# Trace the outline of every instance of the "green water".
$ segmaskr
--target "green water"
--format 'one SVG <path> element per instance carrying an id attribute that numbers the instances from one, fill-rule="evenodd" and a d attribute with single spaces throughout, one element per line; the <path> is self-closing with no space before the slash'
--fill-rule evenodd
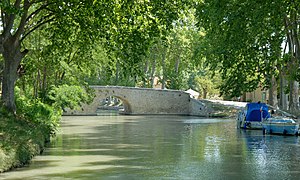
<path id="1" fill-rule="evenodd" d="M 75 117 L 67 116 L 63 117 L 61 129 L 57 137 L 45 151 L 42 156 L 35 157 L 31 165 L 0 175 L 0 179 L 89 179 L 126 179 L 131 180 L 138 179 L 205 179 L 231 179 L 300 179 L 300 150 L 298 137 L 268 136 L 263 136 L 261 131 L 243 131 L 235 129 L 235 119 L 203 119 L 195 117 L 175 116 L 79 116 Z"/>

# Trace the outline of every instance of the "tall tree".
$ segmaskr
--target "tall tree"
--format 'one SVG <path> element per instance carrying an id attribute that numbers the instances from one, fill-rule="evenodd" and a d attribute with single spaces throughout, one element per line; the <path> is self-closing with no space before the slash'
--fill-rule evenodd
<path id="1" fill-rule="evenodd" d="M 145 58 L 146 62 L 148 61 L 152 63 L 152 67 L 148 66 L 148 72 L 151 72 L 151 76 L 147 77 L 154 80 L 154 75 L 159 78 L 162 86 L 162 88 L 175 89 L 179 89 L 183 90 L 188 88 L 188 81 L 190 73 L 194 70 L 194 68 L 200 64 L 198 60 L 203 57 L 196 55 L 196 49 L 201 40 L 203 35 L 198 29 L 195 25 L 196 24 L 195 15 L 195 9 L 190 9 L 188 8 L 183 10 L 180 14 L 180 18 L 173 23 L 172 30 L 168 33 L 166 37 L 156 39 L 156 40 L 152 45 L 151 49 Z"/>
<path id="2" fill-rule="evenodd" d="M 16 112 L 14 93 L 14 89 L 17 78 L 17 71 L 22 60 L 29 51 L 21 44 L 26 38 L 42 26 L 47 24 L 53 28 L 61 35 L 68 37 L 70 31 L 80 31 L 82 38 L 94 40 L 100 37 L 105 38 L 111 49 L 116 49 L 120 52 L 124 52 L 122 56 L 123 64 L 129 69 L 136 71 L 135 65 L 140 58 L 139 54 L 143 54 L 148 47 L 148 43 L 152 36 L 158 36 L 162 35 L 164 31 L 170 28 L 173 20 L 177 18 L 178 12 L 185 2 L 181 0 L 175 1 L 133 1 L 129 0 L 123 1 L 100 0 L 96 1 L 84 0 L 72 0 L 68 1 L 54 0 L 2 0 L 0 3 L 1 12 L 0 31 L 0 52 L 3 56 L 4 61 L 4 65 L 2 87 L 2 102 L 7 109 L 12 112 Z"/>
<path id="3" fill-rule="evenodd" d="M 211 62 L 212 67 L 218 67 L 222 73 L 225 82 L 222 87 L 222 92 L 228 93 L 232 96 L 238 96 L 243 92 L 249 92 L 261 85 L 271 89 L 275 89 L 278 77 L 279 71 L 283 70 L 282 66 L 284 65 L 281 59 L 282 49 L 282 44 L 286 38 L 290 45 L 289 51 L 290 57 L 286 63 L 288 67 L 299 67 L 299 58 L 296 53 L 298 47 L 297 45 L 299 34 L 299 21 L 297 21 L 299 12 L 299 1 L 290 1 L 282 0 L 276 1 L 270 0 L 262 1 L 250 0 L 244 1 L 240 0 L 236 1 L 230 0 L 214 0 L 212 1 L 203 1 L 198 3 L 198 11 L 199 26 L 206 28 L 207 46 L 207 57 Z M 296 79 L 292 77 L 291 68 L 285 73 L 290 75 L 290 90 L 291 94 L 290 109 L 297 109 L 297 95 L 298 93 Z M 273 98 L 272 102 L 276 105 L 276 101 L 277 94 L 271 91 L 270 94 Z"/>
<path id="4" fill-rule="evenodd" d="M 286 38 L 288 46 L 290 59 L 289 58 L 288 66 L 287 70 L 289 71 L 289 77 L 290 75 L 289 82 L 290 95 L 289 102 L 289 108 L 291 111 L 295 111 L 299 110 L 299 83 L 300 79 L 298 75 L 296 74 L 299 74 L 300 58 L 300 39 L 299 41 L 300 33 L 300 25 L 299 21 L 300 17 L 300 2 L 298 1 L 292 1 L 290 2 L 286 2 L 286 10 L 283 17 L 282 16 L 284 23 L 284 27 L 286 34 Z"/>

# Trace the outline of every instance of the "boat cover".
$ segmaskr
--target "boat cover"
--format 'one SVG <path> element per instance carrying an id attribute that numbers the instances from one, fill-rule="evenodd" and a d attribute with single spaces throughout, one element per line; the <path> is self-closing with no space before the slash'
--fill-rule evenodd
<path id="1" fill-rule="evenodd" d="M 269 112 L 268 111 L 268 106 L 264 103 L 248 103 L 246 106 L 247 110 L 246 117 L 246 121 L 262 121 L 261 117 L 265 118 L 269 118 L 270 116 Z"/>

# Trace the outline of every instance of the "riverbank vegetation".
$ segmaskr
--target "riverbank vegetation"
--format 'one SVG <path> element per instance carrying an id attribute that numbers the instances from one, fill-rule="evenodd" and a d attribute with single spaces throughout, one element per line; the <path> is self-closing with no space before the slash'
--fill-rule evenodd
<path id="1" fill-rule="evenodd" d="M 180 0 L 170 1 L 148 1 L 86 0 L 82 1 L 74 0 L 69 1 L 3 0 L 0 4 L 0 68 L 1 100 L 0 134 L 2 154 L 10 152 L 6 148 L 13 148 L 15 152 L 19 152 L 19 144 L 25 144 L 23 150 L 28 142 L 42 147 L 43 141 L 55 132 L 62 111 L 66 108 L 75 108 L 82 103 L 91 101 L 93 94 L 88 85 L 114 85 L 144 87 L 156 87 L 180 90 L 194 89 L 200 92 L 200 98 L 224 98 L 229 99 L 242 97 L 246 92 L 250 92 L 258 88 L 268 91 L 269 104 L 295 113 L 299 112 L 299 69 L 300 65 L 299 20 L 299 2 L 282 0 L 252 1 L 254 0 L 233 1 L 229 0 L 225 1 Z M 36 136 L 39 132 L 44 136 Z M 38 140 L 34 140 L 35 135 Z"/>
<path id="2" fill-rule="evenodd" d="M 16 118 L 15 116 L 4 114 L 6 113 L 1 112 L 0 131 L 1 131 L 0 138 L 1 139 L 0 144 L 0 172 L 6 171 L 12 168 L 22 166 L 30 161 L 33 156 L 38 154 L 42 152 L 45 146 L 45 143 L 50 140 L 49 137 L 49 131 L 51 131 L 48 126 L 46 126 L 43 124 L 29 121 L 23 118 Z"/>
<path id="3" fill-rule="evenodd" d="M 53 136 L 55 133 L 59 123 L 61 112 L 59 108 L 45 104 L 38 100 L 29 100 L 24 96 L 20 96 L 17 91 L 16 102 L 18 111 L 16 115 L 8 111 L 3 107 L 1 107 L 0 114 L 0 172 L 8 170 L 12 168 L 21 166 L 29 162 L 33 156 L 42 152 L 45 147 L 45 143 L 50 142 L 50 136 Z"/>
<path id="4" fill-rule="evenodd" d="M 39 98 L 32 98 L 35 97 L 16 87 L 15 92 L 17 110 L 15 114 L 9 111 L 4 107 L 2 106 L 0 110 L 0 172 L 8 170 L 12 168 L 21 166 L 29 162 L 34 155 L 41 153 L 52 136 L 55 136 L 64 107 L 75 108 L 82 102 L 88 102 L 92 96 L 91 96 L 79 86 L 73 86 L 61 85 L 63 86 L 54 87 L 43 100 Z"/>

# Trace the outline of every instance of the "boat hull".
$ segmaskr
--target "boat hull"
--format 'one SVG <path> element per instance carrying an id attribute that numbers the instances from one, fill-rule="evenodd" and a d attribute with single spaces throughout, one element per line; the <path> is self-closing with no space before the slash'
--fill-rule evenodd
<path id="1" fill-rule="evenodd" d="M 283 124 L 277 123 L 263 123 L 262 125 L 263 133 L 269 134 L 273 134 L 290 135 L 298 135 L 299 131 L 299 124 L 287 123 L 281 123 Z"/>
<path id="2" fill-rule="evenodd" d="M 257 122 L 241 121 L 237 121 L 241 124 L 238 125 L 238 128 L 245 129 L 261 130 L 262 128 L 263 127 L 261 122 Z"/>

